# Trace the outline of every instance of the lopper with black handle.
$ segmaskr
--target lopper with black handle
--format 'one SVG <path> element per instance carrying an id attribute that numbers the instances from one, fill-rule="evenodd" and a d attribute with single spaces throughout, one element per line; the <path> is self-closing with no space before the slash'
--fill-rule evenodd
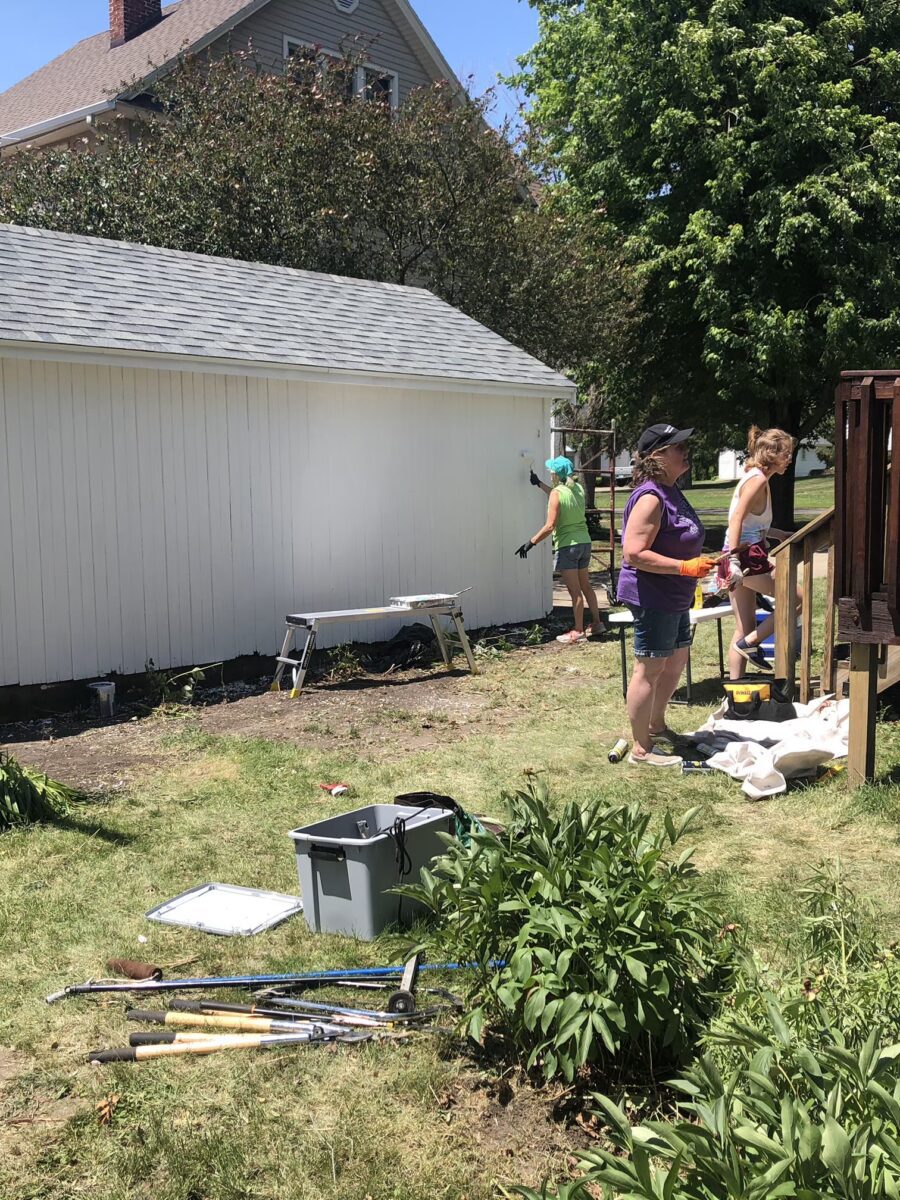
<path id="1" fill-rule="evenodd" d="M 239 1045 L 243 1039 L 256 1037 L 260 1034 L 242 1032 L 230 1033 L 218 1033 L 214 1031 L 170 1029 L 160 1027 L 154 1030 L 144 1030 L 132 1032 L 128 1038 L 128 1046 L 186 1043 L 205 1043 L 213 1040 L 218 1041 L 225 1037 L 235 1039 L 235 1044 Z M 339 1036 L 326 1034 L 320 1030 L 322 1037 L 313 1040 L 331 1041 L 335 1040 L 355 1040 L 355 1034 L 347 1031 Z M 284 1038 L 289 1041 L 298 1037 L 297 1033 L 285 1034 L 264 1035 L 273 1038 Z"/>
<path id="2" fill-rule="evenodd" d="M 354 1009 L 293 999 L 274 997 L 269 1002 L 272 1006 L 234 1004 L 209 1000 L 174 999 L 171 1003 L 170 1011 L 202 1013 L 230 1013 L 287 1020 L 292 1019 L 297 1020 L 330 1019 L 337 1023 L 344 1023 L 368 1026 L 375 1024 L 388 1024 L 411 1019 L 405 1015 L 373 1010 Z"/>

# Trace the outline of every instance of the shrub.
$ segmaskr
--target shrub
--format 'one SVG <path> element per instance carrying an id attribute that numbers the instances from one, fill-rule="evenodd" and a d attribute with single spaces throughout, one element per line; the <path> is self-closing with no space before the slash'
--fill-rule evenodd
<path id="1" fill-rule="evenodd" d="M 715 997 L 729 978 L 731 952 L 712 899 L 703 891 L 688 850 L 667 861 L 698 810 L 692 810 L 677 824 L 667 815 L 663 832 L 649 833 L 649 816 L 634 806 L 568 803 L 558 818 L 549 811 L 545 786 L 532 783 L 527 790 L 505 797 L 509 816 L 505 833 L 476 832 L 467 846 L 447 838 L 448 853 L 403 893 L 421 901 L 439 921 L 435 938 L 441 953 L 475 964 L 463 1027 L 478 1041 L 487 1027 L 548 1079 L 559 1074 L 571 1081 L 579 1068 L 591 1063 L 656 1073 L 682 1061 L 715 1008 Z"/>
<path id="2" fill-rule="evenodd" d="M 0 751 L 0 830 L 41 820 L 51 819 L 65 814 L 74 794 L 69 788 L 23 766 L 6 753 Z"/>
<path id="3" fill-rule="evenodd" d="M 711 1056 L 705 1056 L 673 1086 L 686 1096 L 684 1119 L 631 1126 L 622 1109 L 606 1097 L 596 1097 L 610 1126 L 615 1152 L 599 1148 L 581 1155 L 586 1170 L 583 1178 L 558 1194 L 570 1200 L 588 1200 L 588 1185 L 603 1184 L 610 1195 L 628 1196 L 630 1200 L 763 1200 L 788 1196 L 803 1200 L 837 1197 L 860 1200 L 900 1196 L 900 1076 L 896 1067 L 900 1045 L 886 1043 L 881 1029 L 873 1029 L 859 1052 L 849 1050 L 839 1037 L 800 1039 L 791 1028 L 790 1015 L 770 997 L 765 1022 L 757 1029 L 735 1022 L 723 1036 L 740 1055 L 740 1066 L 723 1078 Z M 521 1188 L 519 1195 L 535 1199 L 538 1194 Z"/>
<path id="4" fill-rule="evenodd" d="M 870 915 L 847 884 L 839 864 L 818 867 L 800 888 L 805 951 L 798 975 L 771 992 L 765 974 L 749 971 L 708 1038 L 708 1053 L 672 1085 L 684 1097 L 677 1120 L 631 1125 L 622 1108 L 605 1097 L 595 1096 L 615 1150 L 597 1149 L 581 1156 L 585 1174 L 555 1191 L 546 1184 L 540 1195 L 544 1200 L 589 1200 L 602 1185 L 608 1194 L 653 1200 L 764 1200 L 785 1195 L 804 1200 L 832 1197 L 862 1200 L 900 1196 L 900 1045 L 893 1042 L 900 1019 L 900 981 L 893 949 L 879 946 Z M 519 1188 L 519 1195 L 537 1200 L 538 1193 Z"/>

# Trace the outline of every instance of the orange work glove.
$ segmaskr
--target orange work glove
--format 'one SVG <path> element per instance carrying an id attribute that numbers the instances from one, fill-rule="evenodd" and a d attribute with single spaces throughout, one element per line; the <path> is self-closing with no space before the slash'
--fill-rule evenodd
<path id="1" fill-rule="evenodd" d="M 702 578 L 715 569 L 719 560 L 716 556 L 702 555 L 691 559 L 684 560 L 680 563 L 679 570 L 680 575 L 696 578 Z"/>

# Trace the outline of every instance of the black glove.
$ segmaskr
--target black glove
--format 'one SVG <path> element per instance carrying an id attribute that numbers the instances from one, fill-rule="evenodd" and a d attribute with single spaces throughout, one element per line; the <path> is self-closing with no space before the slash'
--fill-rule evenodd
<path id="1" fill-rule="evenodd" d="M 536 474 L 533 469 L 530 472 L 530 481 L 531 485 L 539 487 L 541 486 L 541 481 L 537 474 Z"/>
<path id="2" fill-rule="evenodd" d="M 530 551 L 534 546 L 534 542 L 528 541 L 522 544 L 515 552 L 520 558 L 525 559 Z"/>

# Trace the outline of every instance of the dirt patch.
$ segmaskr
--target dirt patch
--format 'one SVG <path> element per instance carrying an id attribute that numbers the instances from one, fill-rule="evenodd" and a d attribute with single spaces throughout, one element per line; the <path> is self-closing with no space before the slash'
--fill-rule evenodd
<path id="1" fill-rule="evenodd" d="M 597 1144 L 591 1121 L 578 1118 L 571 1120 L 561 1119 L 558 1113 L 559 1097 L 556 1093 L 535 1090 L 526 1080 L 477 1076 L 462 1078 L 439 1097 L 439 1106 L 448 1125 L 464 1128 L 467 1141 L 476 1144 L 485 1160 L 509 1160 L 508 1172 L 499 1163 L 497 1173 L 512 1183 L 539 1188 L 546 1177 L 568 1178 L 577 1168 L 576 1153 Z"/>
<path id="2" fill-rule="evenodd" d="M 123 791 L 142 776 L 172 761 L 172 751 L 162 753 L 160 741 L 171 725 L 155 717 L 123 717 L 112 724 L 101 726 L 95 721 L 66 716 L 0 728 L 0 746 L 25 764 L 45 773 L 50 777 L 91 794 Z"/>
<path id="3" fill-rule="evenodd" d="M 8 1083 L 26 1071 L 28 1064 L 28 1059 L 22 1052 L 5 1047 L 0 1046 L 0 1091 L 4 1090 Z"/>
<path id="4" fill-rule="evenodd" d="M 344 683 L 313 685 L 293 700 L 288 691 L 269 693 L 264 684 L 228 686 L 203 694 L 193 707 L 170 711 L 123 708 L 114 723 L 101 725 L 94 719 L 75 714 L 0 726 L 0 745 L 22 762 L 90 794 L 122 791 L 155 770 L 170 769 L 174 763 L 190 764 L 194 750 L 175 750 L 163 740 L 187 727 L 214 735 L 265 739 L 326 751 L 354 745 L 369 758 L 426 750 L 490 728 L 494 731 L 521 718 L 521 711 L 466 671 L 415 668 L 386 677 L 362 674 Z M 555 655 L 564 648 L 552 644 L 515 651 L 522 656 Z"/>
<path id="5" fill-rule="evenodd" d="M 233 705 L 219 705 L 201 710 L 197 721 L 204 732 L 243 737 L 258 737 L 326 750 L 357 744 L 369 758 L 378 757 L 384 750 L 414 752 L 440 744 L 452 729 L 454 737 L 473 731 L 492 702 L 490 695 L 473 690 L 468 674 L 425 675 L 412 672 L 399 679 L 356 679 L 346 684 L 310 689 L 294 700 L 288 693 L 258 695 Z M 491 714 L 492 724 L 499 714 L 493 708 Z"/>

